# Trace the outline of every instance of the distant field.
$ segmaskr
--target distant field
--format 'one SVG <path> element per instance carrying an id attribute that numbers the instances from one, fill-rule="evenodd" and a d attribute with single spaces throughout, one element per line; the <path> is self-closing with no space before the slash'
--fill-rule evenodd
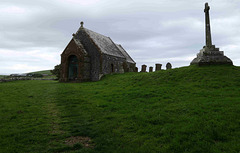
<path id="1" fill-rule="evenodd" d="M 42 71 L 30 72 L 28 73 L 41 74 L 46 74 L 49 76 L 45 76 L 39 78 L 46 79 L 56 79 L 56 76 L 54 75 L 50 72 L 52 70 L 44 70 Z M 0 79 L 7 78 L 5 77 L 10 78 L 9 75 L 0 75 Z"/>
<path id="2" fill-rule="evenodd" d="M 39 71 L 31 72 L 29 73 L 40 74 L 47 74 L 50 76 L 44 76 L 43 79 L 56 79 L 56 76 L 54 75 L 50 72 L 52 70 L 42 70 L 44 71 Z"/>
<path id="3" fill-rule="evenodd" d="M 70 83 L 59 83 L 56 81 L 38 81 L 34 80 L 26 81 L 20 81 L 5 83 L 0 83 L 0 152 L 6 153 L 11 152 L 24 152 L 31 153 L 39 152 L 106 153 L 186 153 L 190 152 L 203 153 L 213 153 L 217 152 L 236 153 L 240 153 L 240 68 L 232 66 L 219 66 L 201 67 L 191 66 L 170 70 L 166 70 L 150 73 L 132 73 L 107 75 L 100 82 Z"/>
<path id="4" fill-rule="evenodd" d="M 4 78 L 6 75 L 0 75 L 0 79 Z"/>
<path id="5" fill-rule="evenodd" d="M 45 74 L 52 75 L 51 71 L 50 73 L 51 70 L 41 70 L 43 71 L 30 72 L 29 73 L 41 74 Z"/>

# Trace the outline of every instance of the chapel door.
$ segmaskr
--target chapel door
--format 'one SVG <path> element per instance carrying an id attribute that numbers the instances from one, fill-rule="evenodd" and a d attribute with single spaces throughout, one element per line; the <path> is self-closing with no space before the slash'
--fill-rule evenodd
<path id="1" fill-rule="evenodd" d="M 79 72 L 78 68 L 79 70 L 78 65 L 78 60 L 76 56 L 75 55 L 71 55 L 69 58 L 68 63 L 69 63 L 68 70 L 68 79 L 71 80 L 76 80 L 78 76 L 78 70 Z"/>

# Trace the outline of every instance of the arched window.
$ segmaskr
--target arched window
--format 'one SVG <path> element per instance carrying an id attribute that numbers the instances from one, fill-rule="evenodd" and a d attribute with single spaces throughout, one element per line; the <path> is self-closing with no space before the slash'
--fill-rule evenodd
<path id="1" fill-rule="evenodd" d="M 68 63 L 68 79 L 71 80 L 76 80 L 78 76 L 78 68 L 79 70 L 78 65 L 78 60 L 76 56 L 75 55 L 71 55 L 70 57 L 69 55 L 68 61 L 69 65 Z"/>

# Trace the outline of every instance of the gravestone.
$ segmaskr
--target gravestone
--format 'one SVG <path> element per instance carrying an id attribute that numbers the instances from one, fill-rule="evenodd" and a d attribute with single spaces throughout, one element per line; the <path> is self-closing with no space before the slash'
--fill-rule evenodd
<path id="1" fill-rule="evenodd" d="M 155 71 L 157 71 L 161 70 L 161 68 L 162 64 L 155 64 Z"/>
<path id="2" fill-rule="evenodd" d="M 138 72 L 138 67 L 135 67 L 135 72 Z"/>
<path id="3" fill-rule="evenodd" d="M 193 59 L 191 63 L 189 64 L 194 65 L 202 66 L 205 65 L 215 65 L 222 64 L 233 65 L 232 60 L 225 56 L 224 55 L 223 51 L 219 51 L 219 48 L 215 48 L 215 45 L 212 45 L 211 32 L 210 25 L 210 21 L 209 12 L 210 8 L 208 5 L 208 3 L 205 3 L 205 10 L 204 8 L 205 16 L 205 33 L 206 39 L 205 37 L 206 43 L 206 45 L 200 51 L 197 55 L 197 57 Z"/>
<path id="4" fill-rule="evenodd" d="M 171 63 L 168 62 L 166 65 L 166 69 L 172 69 L 172 67 Z"/>
<path id="5" fill-rule="evenodd" d="M 153 67 L 149 67 L 149 72 L 153 72 Z"/>
<path id="6" fill-rule="evenodd" d="M 147 66 L 146 65 L 142 65 L 141 73 L 142 72 L 146 72 L 146 68 Z"/>

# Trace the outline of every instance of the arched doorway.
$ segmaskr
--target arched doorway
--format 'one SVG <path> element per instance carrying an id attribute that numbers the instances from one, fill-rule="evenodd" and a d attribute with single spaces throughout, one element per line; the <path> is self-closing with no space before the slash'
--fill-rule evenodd
<path id="1" fill-rule="evenodd" d="M 115 65 L 111 64 L 111 73 L 115 72 L 114 71 L 114 66 Z"/>
<path id="2" fill-rule="evenodd" d="M 68 63 L 68 80 L 76 80 L 78 76 L 78 70 L 79 72 L 78 68 L 79 70 L 78 65 L 78 60 L 76 56 L 75 55 L 71 55 L 70 57 L 69 55 L 68 61 L 69 65 Z"/>

